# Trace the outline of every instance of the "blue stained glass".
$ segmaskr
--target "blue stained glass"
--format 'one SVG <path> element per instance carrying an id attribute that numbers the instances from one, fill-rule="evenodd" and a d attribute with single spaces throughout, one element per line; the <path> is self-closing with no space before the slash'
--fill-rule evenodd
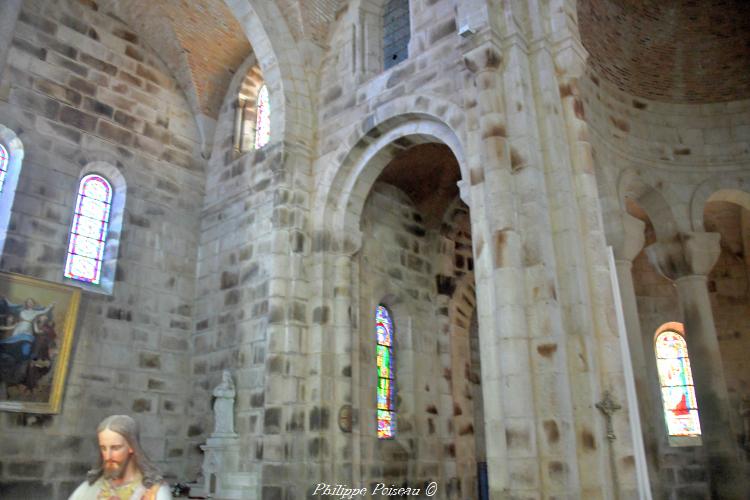
<path id="1" fill-rule="evenodd" d="M 655 342 L 655 349 L 662 396 L 663 410 L 669 434 L 673 436 L 697 436 L 701 434 L 697 403 L 686 343 L 682 335 L 676 331 L 666 330 L 658 335 Z"/>
<path id="2" fill-rule="evenodd" d="M 376 335 L 378 344 L 388 346 L 392 346 L 392 322 L 387 309 L 382 306 L 378 306 L 376 310 Z"/>
<path id="3" fill-rule="evenodd" d="M 98 176 L 88 176 L 84 185 L 81 190 L 81 194 L 89 198 L 107 203 L 110 201 L 110 191 L 111 189 L 108 183 L 102 178 Z"/>
<path id="4" fill-rule="evenodd" d="M 378 378 L 377 395 L 377 422 L 379 439 L 389 439 L 395 437 L 395 399 L 394 395 L 395 387 L 395 377 L 393 371 L 393 324 L 387 309 L 383 306 L 377 306 L 376 311 L 376 360 Z"/>
<path id="5" fill-rule="evenodd" d="M 377 431 L 379 439 L 390 439 L 395 437 L 396 425 L 394 412 L 379 410 L 377 412 L 378 424 Z"/>
<path id="6" fill-rule="evenodd" d="M 77 219 L 73 231 L 74 233 L 101 241 L 102 238 L 106 231 L 107 224 L 104 221 L 92 219 L 84 216 L 77 217 Z"/>
<path id="7" fill-rule="evenodd" d="M 81 195 L 79 197 L 79 201 L 77 209 L 77 213 L 81 214 L 94 219 L 103 220 L 108 219 L 109 205 L 106 203 L 95 200 Z"/>
<path id="8" fill-rule="evenodd" d="M 69 249 L 70 253 L 100 260 L 103 252 L 103 246 L 99 240 L 95 240 L 84 236 L 74 234 L 71 239 L 71 245 Z"/>
<path id="9" fill-rule="evenodd" d="M 0 143 L 0 193 L 4 185 L 4 182 L 8 166 L 9 160 L 9 155 L 5 147 Z"/>
<path id="10" fill-rule="evenodd" d="M 84 177 L 79 184 L 79 190 L 71 233 L 65 272 L 65 277 L 98 284 L 100 279 L 101 263 L 106 241 L 108 224 L 110 214 L 112 191 L 110 184 L 101 176 L 93 174 Z"/>
<path id="11" fill-rule="evenodd" d="M 98 283 L 99 267 L 99 261 L 77 255 L 69 256 L 66 272 L 66 276 L 75 279 L 94 283 Z"/>

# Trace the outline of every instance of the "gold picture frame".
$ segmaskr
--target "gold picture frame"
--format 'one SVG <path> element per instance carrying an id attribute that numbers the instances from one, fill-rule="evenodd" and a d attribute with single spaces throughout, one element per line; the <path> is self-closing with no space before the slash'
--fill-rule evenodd
<path id="1" fill-rule="evenodd" d="M 0 411 L 9 411 L 46 414 L 59 413 L 62 401 L 70 355 L 72 348 L 81 294 L 80 288 L 63 285 L 21 275 L 0 272 Z"/>

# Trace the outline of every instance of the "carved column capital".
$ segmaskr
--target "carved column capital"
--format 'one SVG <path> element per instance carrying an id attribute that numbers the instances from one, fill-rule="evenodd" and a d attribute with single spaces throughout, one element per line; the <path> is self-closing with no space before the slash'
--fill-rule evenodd
<path id="1" fill-rule="evenodd" d="M 617 261 L 625 261 L 632 262 L 640 252 L 644 245 L 645 241 L 645 223 L 641 220 L 627 213 L 621 213 L 616 222 L 607 225 L 607 242 L 613 247 L 614 256 Z"/>
<path id="2" fill-rule="evenodd" d="M 583 75 L 588 57 L 588 53 L 579 40 L 573 36 L 569 36 L 554 43 L 553 48 L 554 60 L 556 68 L 560 73 L 563 81 L 568 80 L 574 80 L 579 78 Z"/>
<path id="3" fill-rule="evenodd" d="M 721 252 L 719 233 L 697 232 L 690 232 L 686 233 L 679 233 L 672 239 L 668 241 L 659 241 L 647 247 L 646 251 L 650 261 L 662 275 L 673 281 L 688 276 L 706 276 L 714 266 Z"/>

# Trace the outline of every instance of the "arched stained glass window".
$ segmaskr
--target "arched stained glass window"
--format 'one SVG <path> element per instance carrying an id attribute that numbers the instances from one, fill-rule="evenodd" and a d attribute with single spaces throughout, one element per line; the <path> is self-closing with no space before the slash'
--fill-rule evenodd
<path id="1" fill-rule="evenodd" d="M 270 103 L 268 90 L 266 85 L 263 85 L 258 92 L 257 103 L 256 124 L 255 145 L 254 143 L 255 149 L 259 149 L 265 146 L 270 140 Z"/>
<path id="2" fill-rule="evenodd" d="M 0 144 L 0 192 L 2 192 L 8 167 L 9 161 L 9 155 L 7 150 L 1 142 Z"/>
<path id="3" fill-rule="evenodd" d="M 379 439 L 387 439 L 395 437 L 396 427 L 395 400 L 395 376 L 393 366 L 394 358 L 393 354 L 394 340 L 392 319 L 386 307 L 379 305 L 376 309 L 376 344 L 377 366 L 377 434 Z"/>
<path id="4" fill-rule="evenodd" d="M 682 333 L 672 329 L 665 329 L 656 335 L 655 346 L 658 372 L 660 380 L 663 408 L 669 435 L 674 436 L 692 437 L 701 435 L 697 403 L 686 343 Z"/>
<path id="5" fill-rule="evenodd" d="M 99 283 L 101 272 L 101 267 L 107 234 L 112 198 L 112 189 L 110 183 L 100 175 L 91 174 L 81 178 L 75 210 L 65 270 L 65 277 L 95 284 Z"/>

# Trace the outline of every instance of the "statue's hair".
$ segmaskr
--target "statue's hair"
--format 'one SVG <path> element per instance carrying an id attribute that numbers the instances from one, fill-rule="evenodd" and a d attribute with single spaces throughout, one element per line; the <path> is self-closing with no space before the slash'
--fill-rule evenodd
<path id="1" fill-rule="evenodd" d="M 117 433 L 123 436 L 133 451 L 132 459 L 135 460 L 135 464 L 142 474 L 142 484 L 147 488 L 163 482 L 163 477 L 157 468 L 153 463 L 146 455 L 141 446 L 138 427 L 136 421 L 128 415 L 113 415 L 104 419 L 97 427 L 97 437 L 103 430 L 109 430 Z M 103 460 L 100 452 L 96 466 L 87 472 L 87 479 L 90 485 L 95 482 L 103 475 Z"/>

